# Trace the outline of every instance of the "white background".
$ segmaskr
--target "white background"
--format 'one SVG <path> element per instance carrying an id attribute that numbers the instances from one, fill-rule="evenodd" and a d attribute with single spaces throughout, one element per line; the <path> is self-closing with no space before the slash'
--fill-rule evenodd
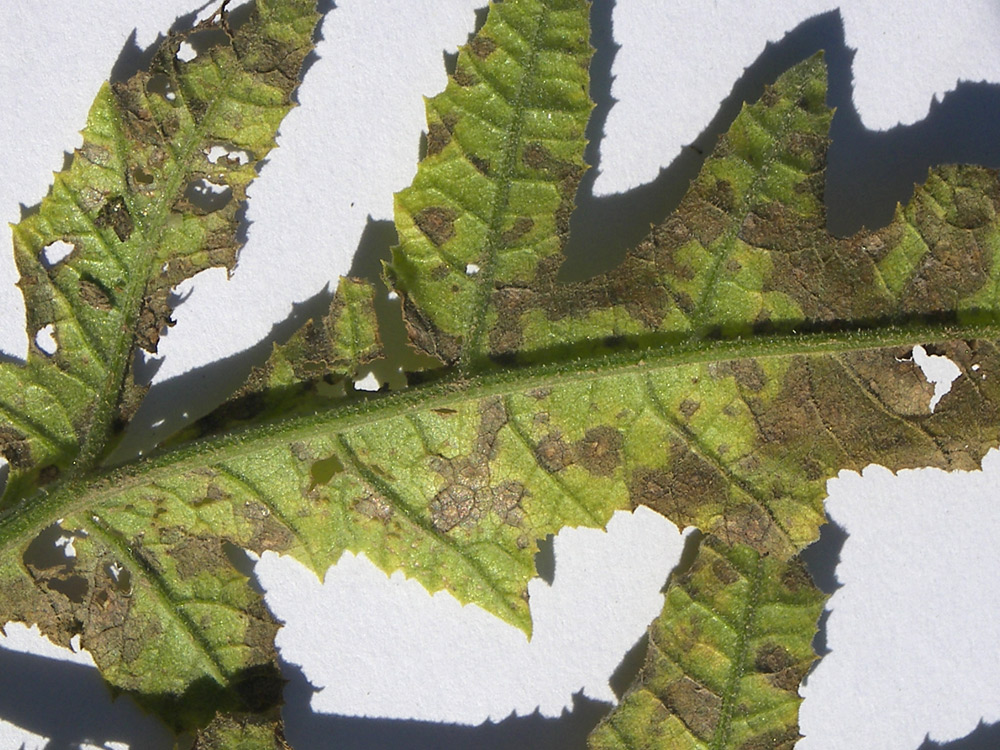
<path id="1" fill-rule="evenodd" d="M 830 226 L 841 233 L 886 220 L 931 163 L 969 159 L 999 165 L 997 89 L 969 84 L 934 106 L 959 81 L 1000 81 L 1000 10 L 989 0 L 948 3 L 849 2 L 771 2 L 631 0 L 616 8 L 599 0 L 595 88 L 606 137 L 588 155 L 599 167 L 585 183 L 580 200 L 591 220 L 573 224 L 592 244 L 573 241 L 570 275 L 609 265 L 675 199 L 695 165 L 710 121 L 716 132 L 735 111 L 731 89 L 751 98 L 788 64 L 826 46 L 832 74 L 831 101 L 839 107 L 830 164 Z M 611 695 L 607 679 L 659 607 L 659 592 L 685 541 L 670 524 L 638 514 L 616 517 L 611 535 L 579 531 L 557 537 L 555 583 L 532 582 L 536 636 L 532 643 L 480 613 L 350 558 L 328 574 L 324 585 L 293 563 L 268 554 L 257 570 L 275 615 L 289 623 L 278 639 L 289 668 L 289 739 L 299 747 L 577 747 Z M 260 340 L 288 333 L 292 306 L 320 294 L 350 267 L 359 243 L 370 250 L 387 243 L 392 194 L 412 179 L 423 122 L 422 98 L 444 87 L 443 59 L 474 27 L 481 0 L 342 0 L 323 20 L 323 39 L 279 142 L 251 193 L 249 239 L 232 280 L 213 270 L 179 290 L 178 325 L 164 338 L 154 392 L 139 419 L 164 433 L 224 396 L 268 346 Z M 945 742 L 1000 718 L 997 600 L 1000 460 L 990 458 L 989 472 L 947 477 L 939 472 L 909 472 L 896 479 L 877 469 L 831 481 L 828 511 L 847 533 L 833 529 L 815 554 L 822 582 L 843 584 L 829 604 L 825 658 L 804 687 L 801 748 L 919 748 L 927 736 Z M 94 94 L 112 69 L 128 71 L 133 59 L 190 7 L 189 0 L 7 0 L 0 7 L 0 219 L 18 222 L 22 206 L 36 205 L 77 137 Z M 111 705 L 93 670 L 22 654 L 53 651 L 23 628 L 11 625 L 0 649 L 0 721 L 0 748 L 68 747 L 85 740 L 142 748 L 170 747 L 165 735 L 122 700 Z M 0 242 L 0 349 L 17 358 L 27 347 L 8 239 Z M 437 727 L 427 720 L 473 723 L 535 711 L 540 714 L 480 730 Z M 420 718 L 420 724 L 351 721 L 330 714 Z M 567 705 L 574 712 L 561 722 L 549 721 Z M 305 677 L 322 690 L 311 697 Z"/>

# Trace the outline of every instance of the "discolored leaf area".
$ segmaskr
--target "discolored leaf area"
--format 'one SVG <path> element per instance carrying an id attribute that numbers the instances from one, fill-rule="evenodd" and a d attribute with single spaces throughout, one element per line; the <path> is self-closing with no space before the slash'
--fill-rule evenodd
<path id="1" fill-rule="evenodd" d="M 94 468 L 122 404 L 133 404 L 127 370 L 96 369 L 92 386 L 72 368 L 96 367 L 91 350 L 53 329 L 68 364 L 33 351 L 27 368 L 4 367 L 2 397 L 12 416 L 0 425 L 0 441 L 19 497 L 44 473 L 51 484 L 0 517 L 0 617 L 36 623 L 61 642 L 78 633 L 108 680 L 180 727 L 209 724 L 200 743 L 283 743 L 272 717 L 281 692 L 273 648 L 274 622 L 231 560 L 242 549 L 290 553 L 321 575 L 346 551 L 361 552 L 386 571 L 402 570 L 432 591 L 445 589 L 528 631 L 527 589 L 539 540 L 566 526 L 603 526 L 615 510 L 646 506 L 707 535 L 692 570 L 671 582 L 664 610 L 652 631 L 648 664 L 620 708 L 594 735 L 594 747 L 790 748 L 796 740 L 797 684 L 813 658 L 810 644 L 822 598 L 795 559 L 822 525 L 826 481 L 840 470 L 865 466 L 971 468 L 1000 440 L 1000 275 L 1000 193 L 996 172 L 975 167 L 940 167 L 887 228 L 839 239 L 826 233 L 822 196 L 829 121 L 822 58 L 795 66 L 736 118 L 677 209 L 612 272 L 572 285 L 556 281 L 585 144 L 589 6 L 581 0 L 510 0 L 492 5 L 483 29 L 462 49 L 446 92 L 428 102 L 427 152 L 412 186 L 396 197 L 400 243 L 385 274 L 399 295 L 412 343 L 442 364 L 412 375 L 410 388 L 374 394 L 355 393 L 350 381 L 379 351 L 370 285 L 342 279 L 330 313 L 282 344 L 228 404 L 157 454 L 114 469 Z M 200 133 L 233 103 L 221 93 L 217 108 L 207 91 L 237 60 L 240 100 L 276 115 L 303 55 L 316 17 L 309 3 L 260 0 L 258 18 L 190 69 L 175 61 L 171 38 L 156 64 L 179 104 L 129 87 L 101 94 L 136 129 L 143 185 L 158 185 L 142 123 Z M 177 280 L 158 277 L 230 258 L 230 240 L 212 245 L 225 208 L 202 213 L 189 197 L 145 205 L 134 192 L 109 190 L 86 214 L 105 244 L 151 250 L 145 235 L 181 233 L 169 258 L 156 255 L 123 307 L 89 276 L 78 295 L 143 339 L 144 299 Z M 919 343 L 955 361 L 962 373 L 931 413 L 932 390 L 909 355 Z M 77 557 L 54 564 L 30 553 L 41 530 L 74 538 Z M 57 316 L 41 287 L 28 290 L 31 320 L 84 329 Z M 195 155 L 170 178 L 176 187 L 209 169 Z M 222 171 L 235 196 L 251 171 L 228 161 Z M 53 267 L 80 276 L 86 254 Z M 106 419 L 99 438 L 88 407 Z M 260 153 L 231 132 L 224 141 Z M 149 225 L 154 206 L 171 220 Z"/>
<path id="2" fill-rule="evenodd" d="M 169 35 L 155 55 L 149 72 L 140 72 L 126 82 L 105 85 L 96 98 L 83 131 L 83 145 L 74 152 L 69 168 L 58 174 L 40 209 L 13 228 L 14 251 L 26 305 L 30 348 L 25 365 L 0 363 L 0 453 L 11 466 L 3 501 L 8 505 L 61 475 L 78 475 L 97 465 L 140 402 L 144 390 L 134 384 L 131 369 L 137 347 L 154 353 L 163 327 L 171 325 L 169 295 L 175 284 L 213 265 L 233 268 L 238 248 L 238 214 L 259 163 L 273 147 L 277 127 L 292 105 L 292 97 L 318 15 L 309 0 L 260 0 L 248 22 L 231 30 L 224 12 L 190 32 Z M 182 42 L 196 38 L 211 41 L 206 50 L 187 63 L 176 56 Z M 40 346 L 40 332 L 54 343 Z"/>
<path id="3" fill-rule="evenodd" d="M 282 686 L 272 647 L 276 626 L 260 599 L 229 560 L 232 551 L 220 536 L 189 518 L 162 518 L 155 508 L 118 508 L 135 526 L 112 522 L 95 506 L 24 526 L 25 519 L 47 516 L 46 494 L 39 486 L 75 488 L 94 475 L 144 395 L 130 371 L 138 348 L 154 352 L 162 328 L 170 323 L 169 294 L 177 283 L 210 266 L 233 267 L 238 249 L 238 215 L 260 162 L 274 146 L 278 126 L 293 105 L 292 96 L 319 17 L 313 0 L 258 0 L 245 23 L 233 27 L 224 8 L 191 31 L 169 35 L 155 53 L 150 70 L 102 88 L 90 112 L 82 143 L 36 212 L 12 229 L 32 345 L 25 364 L 0 363 L 0 454 L 8 464 L 0 568 L 0 619 L 38 623 L 44 633 L 63 645 L 79 634 L 111 686 L 131 693 L 178 730 L 205 723 L 219 710 L 256 711 L 278 705 Z M 43 540 L 53 533 L 73 539 L 77 556 L 56 560 L 45 554 Z M 200 52 L 187 62 L 176 55 L 187 40 Z"/>
<path id="4" fill-rule="evenodd" d="M 492 4 L 486 23 L 469 45 L 460 49 L 455 70 L 444 92 L 428 101 L 427 153 L 411 186 L 396 196 L 396 225 L 400 240 L 387 271 L 392 284 L 403 296 L 405 317 L 414 345 L 450 364 L 461 362 L 464 368 L 484 359 L 498 314 L 494 289 L 532 284 L 538 275 L 558 267 L 578 184 L 586 168 L 583 157 L 585 127 L 592 105 L 587 92 L 590 57 L 588 3 L 583 0 L 534 0 Z"/>
<path id="5" fill-rule="evenodd" d="M 826 598 L 814 586 L 803 564 L 796 559 L 785 561 L 762 555 L 743 545 L 729 547 L 710 537 L 703 543 L 690 570 L 670 582 L 663 611 L 650 630 L 646 660 L 640 675 L 616 709 L 590 734 L 589 747 L 593 750 L 631 750 L 635 748 L 683 748 L 687 749 L 736 748 L 743 750 L 790 750 L 798 740 L 798 685 L 816 658 L 811 643 Z"/>

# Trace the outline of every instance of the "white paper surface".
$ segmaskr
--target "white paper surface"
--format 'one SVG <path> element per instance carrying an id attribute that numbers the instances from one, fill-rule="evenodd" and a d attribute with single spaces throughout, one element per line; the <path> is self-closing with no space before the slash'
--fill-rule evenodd
<path id="1" fill-rule="evenodd" d="M 444 84 L 443 57 L 471 32 L 480 0 L 340 0 L 323 22 L 323 40 L 275 151 L 251 191 L 249 240 L 232 280 L 213 270 L 178 290 L 186 299 L 162 344 L 158 383 L 253 346 L 298 304 L 346 273 L 368 219 L 391 219 L 391 195 L 411 180 L 424 124 L 422 95 L 434 95 Z M 927 734 L 940 741 L 959 737 L 998 717 L 995 612 L 1000 593 L 997 577 L 997 521 L 989 502 L 1000 486 L 1000 462 L 992 459 L 989 474 L 954 477 L 920 471 L 895 480 L 875 470 L 832 483 L 831 513 L 849 532 L 837 574 L 843 586 L 831 602 L 828 644 L 833 651 L 807 682 L 802 718 L 803 748 L 916 748 Z M 614 8 L 614 104 L 607 116 L 595 194 L 626 191 L 654 179 L 700 133 L 743 72 L 765 49 L 812 15 L 838 8 L 847 44 L 858 49 L 853 61 L 854 95 L 862 125 L 876 129 L 917 122 L 959 80 L 1000 82 L 1000 11 L 992 0 L 966 0 L 950 3 L 788 2 L 631 0 Z M 6 0 L 0 7 L 0 160 L 0 215 L 9 223 L 41 199 L 66 150 L 76 146 L 91 101 L 132 33 L 143 48 L 190 8 L 190 0 Z M 334 570 L 322 588 L 294 565 L 266 557 L 263 580 L 275 611 L 290 623 L 278 640 L 316 680 L 359 685 L 365 676 L 343 669 L 343 653 L 361 648 L 375 610 L 330 609 L 333 602 L 355 600 L 362 585 L 387 608 L 384 616 L 431 623 L 426 639 L 440 631 L 441 601 L 351 562 Z M 625 584 L 611 576 L 605 584 L 606 605 L 578 606 L 580 617 L 533 667 L 493 692 L 468 683 L 469 702 L 423 694 L 418 704 L 366 694 L 350 705 L 348 691 L 317 694 L 315 709 L 466 722 L 531 710 L 533 701 L 552 714 L 583 684 L 594 698 L 608 697 L 601 685 L 631 642 L 626 637 L 579 649 L 574 639 L 599 631 Z M 123 701 L 109 705 L 94 681 L 80 680 L 80 690 L 95 696 L 87 718 L 103 727 L 82 738 L 141 747 L 170 747 L 168 738 L 137 718 L 123 719 Z M 8 240 L 0 242 L 0 350 L 23 357 L 27 343 Z M 62 705 L 50 704 L 51 725 L 17 713 L 12 692 L 0 692 L 0 717 L 22 722 L 0 725 L 0 748 L 40 747 L 58 732 Z M 639 633 L 676 554 L 663 547 L 637 579 L 626 632 Z M 618 548 L 620 564 L 639 564 L 624 536 L 579 544 L 580 565 L 601 547 Z M 186 412 L 209 375 L 190 376 L 171 409 Z M 0 658 L 32 648 L 30 632 L 15 630 L 17 642 L 0 638 Z M 424 654 L 457 680 L 470 678 L 447 660 L 448 650 Z M 494 626 L 463 623 L 458 613 L 453 626 L 472 638 Z M 371 652 L 366 670 L 380 674 L 399 667 L 396 661 L 379 664 Z M 554 666 L 560 659 L 588 661 L 570 676 Z M 569 551 L 559 561 L 555 578 L 575 564 Z M 907 144 L 903 128 L 887 134 Z M 326 747 L 321 739 L 310 737 L 308 747 Z M 637 537 L 656 533 L 654 523 Z"/>

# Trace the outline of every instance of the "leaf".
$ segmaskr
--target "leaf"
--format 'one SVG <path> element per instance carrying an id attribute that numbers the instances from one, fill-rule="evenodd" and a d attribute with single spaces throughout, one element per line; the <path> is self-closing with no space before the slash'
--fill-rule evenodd
<path id="1" fill-rule="evenodd" d="M 141 400 L 143 389 L 133 384 L 132 363 L 138 347 L 154 353 L 162 328 L 170 324 L 169 291 L 181 281 L 211 266 L 233 267 L 238 247 L 238 213 L 258 164 L 273 147 L 276 128 L 290 108 L 302 61 L 311 48 L 311 34 L 317 17 L 311 2 L 264 0 L 248 23 L 232 31 L 224 20 L 168 37 L 156 53 L 149 73 L 139 73 L 126 83 L 105 85 L 97 97 L 69 168 L 58 174 L 39 211 L 13 228 L 14 249 L 27 309 L 27 328 L 32 345 L 25 365 L 0 364 L 0 453 L 11 466 L 4 497 L 8 504 L 64 473 L 74 477 L 96 466 Z M 210 48 L 188 63 L 176 58 L 182 41 L 199 38 Z M 46 353 L 38 344 L 40 332 L 53 340 Z M 227 155 L 212 157 L 212 147 L 221 147 Z"/>
<path id="2" fill-rule="evenodd" d="M 640 674 L 617 708 L 593 731 L 588 744 L 594 750 L 615 750 L 657 747 L 684 748 L 792 748 L 798 739 L 798 685 L 816 658 L 811 643 L 826 597 L 816 590 L 802 562 L 764 556 L 743 545 L 727 547 L 711 537 L 704 542 L 691 569 L 668 585 L 663 612 L 650 629 L 646 661 Z"/>
<path id="3" fill-rule="evenodd" d="M 44 513 L 44 486 L 71 486 L 75 478 L 90 475 L 107 454 L 144 395 L 133 381 L 132 363 L 138 347 L 154 352 L 161 329 L 170 323 L 169 291 L 180 281 L 209 266 L 234 266 L 237 249 L 238 214 L 258 165 L 274 145 L 277 127 L 292 105 L 291 99 L 318 17 L 312 0 L 259 0 L 246 23 L 232 29 L 224 10 L 190 32 L 170 35 L 155 54 L 149 73 L 140 73 L 124 83 L 103 86 L 91 110 L 82 143 L 37 212 L 14 228 L 14 248 L 27 308 L 28 331 L 34 342 L 25 365 L 0 364 L 0 453 L 10 465 L 4 500 L 9 505 L 34 493 L 32 501 L 17 506 L 7 519 L 16 527 L 26 507 Z M 80 513 L 79 523 L 65 530 L 84 554 L 61 565 L 38 559 L 27 545 L 3 559 L 0 577 L 11 586 L 0 597 L 6 618 L 39 623 L 46 633 L 62 644 L 81 632 L 111 685 L 143 694 L 142 700 L 178 728 L 205 722 L 219 708 L 264 708 L 280 699 L 280 682 L 271 646 L 275 625 L 259 600 L 228 561 L 221 540 L 188 538 L 174 550 L 182 580 L 194 565 L 215 573 L 171 589 L 144 557 L 127 549 L 125 540 L 93 513 Z M 151 612 L 179 605 L 181 600 L 195 603 L 165 629 Z M 193 61 L 180 61 L 177 50 L 188 40 L 206 48 Z M 145 573 L 151 597 L 132 597 L 132 580 Z M 48 334 L 56 348 L 40 345 L 39 331 Z M 69 254 L 58 259 L 50 253 L 68 245 Z M 212 624 L 193 627 L 193 617 Z M 22 537 L 28 542 L 41 526 Z M 121 567 L 124 559 L 140 567 Z"/>
<path id="4" fill-rule="evenodd" d="M 590 49 L 587 4 L 581 0 L 532 0 L 492 4 L 487 22 L 470 44 L 460 50 L 455 71 L 445 91 L 427 102 L 428 120 L 427 154 L 412 185 L 396 196 L 396 225 L 400 240 L 387 271 L 394 287 L 405 295 L 404 313 L 412 341 L 420 349 L 450 364 L 461 363 L 463 369 L 483 358 L 498 315 L 493 287 L 526 284 L 545 267 L 557 267 L 579 181 L 586 168 L 583 159 L 585 125 L 592 107 L 587 91 Z"/>
<path id="5" fill-rule="evenodd" d="M 447 91 L 429 102 L 428 152 L 412 187 L 398 196 L 399 245 L 386 272 L 399 293 L 413 343 L 444 364 L 415 374 L 411 388 L 368 396 L 338 389 L 378 350 L 369 286 L 342 282 L 330 316 L 279 347 L 237 398 L 199 428 L 217 432 L 117 468 L 95 467 L 104 447 L 30 496 L 41 462 L 71 462 L 77 433 L 55 432 L 68 445 L 63 454 L 14 422 L 1 428 L 5 456 L 31 456 L 11 482 L 26 499 L 0 517 L 0 618 L 35 622 L 62 643 L 78 632 L 108 681 L 180 727 L 212 725 L 208 733 L 272 731 L 243 722 L 243 712 L 274 710 L 281 689 L 273 649 L 274 625 L 259 596 L 230 562 L 239 549 L 290 553 L 321 575 L 346 550 L 364 553 L 386 571 L 400 569 L 432 591 L 444 588 L 528 630 L 526 592 L 539 539 L 567 525 L 603 526 L 614 510 L 646 505 L 709 536 L 693 573 L 673 584 L 652 641 L 663 654 L 693 611 L 718 624 L 735 612 L 795 658 L 778 692 L 713 675 L 704 631 L 688 653 L 653 661 L 610 726 L 641 739 L 676 722 L 657 708 L 651 729 L 636 723 L 653 694 L 683 720 L 692 716 L 656 683 L 696 682 L 728 706 L 715 723 L 687 727 L 717 749 L 753 740 L 741 720 L 744 699 L 774 709 L 761 731 L 792 742 L 798 684 L 821 599 L 806 578 L 790 593 L 786 572 L 822 522 L 826 480 L 841 469 L 866 466 L 972 468 L 998 440 L 998 187 L 996 173 L 970 166 L 938 169 L 888 228 L 840 240 L 825 233 L 822 189 L 830 111 L 825 106 L 825 70 L 818 56 L 793 68 L 739 115 L 681 204 L 614 272 L 571 285 L 556 279 L 572 195 L 583 169 L 588 5 L 580 0 L 511 0 L 492 6 L 484 29 L 461 52 Z M 298 0 L 258 6 L 295 24 L 251 27 L 244 46 L 256 80 L 290 80 L 265 62 L 293 36 L 301 46 L 286 59 L 301 61 L 316 16 Z M 932 342 L 966 374 L 930 414 L 931 389 L 907 354 L 914 344 Z M 77 555 L 70 563 L 48 566 L 30 553 L 40 531 L 74 537 Z M 802 619 L 786 633 L 768 623 L 768 607 L 788 604 Z M 113 387 L 95 390 L 106 402 L 132 404 L 124 369 Z M 731 663 L 747 665 L 747 642 L 719 645 Z M 105 210 L 108 232 L 126 226 L 115 206 Z M 177 89 L 202 91 L 202 77 Z"/>

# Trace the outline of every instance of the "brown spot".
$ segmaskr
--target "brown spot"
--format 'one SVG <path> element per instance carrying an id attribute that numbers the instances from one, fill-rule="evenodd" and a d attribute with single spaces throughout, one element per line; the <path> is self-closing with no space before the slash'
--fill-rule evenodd
<path id="1" fill-rule="evenodd" d="M 112 228 L 120 242 L 127 242 L 134 228 L 133 220 L 122 196 L 116 196 L 106 201 L 93 222 L 100 228 Z"/>
<path id="2" fill-rule="evenodd" d="M 489 56 L 492 52 L 496 50 L 497 46 L 496 42 L 481 34 L 471 40 L 468 47 L 472 55 L 480 59 L 484 59 Z"/>
<path id="3" fill-rule="evenodd" d="M 467 157 L 470 163 L 483 175 L 489 175 L 490 169 L 490 161 L 473 154 L 468 154 Z"/>
<path id="4" fill-rule="evenodd" d="M 549 433 L 536 447 L 534 453 L 539 464 L 549 473 L 556 473 L 564 469 L 575 461 L 575 456 L 572 447 L 561 439 L 561 433 Z"/>
<path id="5" fill-rule="evenodd" d="M 686 397 L 679 406 L 679 410 L 686 419 L 690 419 L 697 411 L 700 407 L 700 402 L 694 400 Z"/>
<path id="6" fill-rule="evenodd" d="M 458 86 L 467 87 L 474 85 L 476 82 L 476 77 L 461 65 L 458 65 L 452 77 Z"/>
<path id="7" fill-rule="evenodd" d="M 376 494 L 372 494 L 358 500 L 353 506 L 355 511 L 371 519 L 380 521 L 386 523 L 392 518 L 394 511 L 391 505 L 381 496 Z"/>
<path id="8" fill-rule="evenodd" d="M 511 228 L 502 234 L 501 238 L 503 243 L 508 246 L 512 245 L 530 232 L 534 226 L 534 220 L 528 217 L 518 217 L 514 222 Z"/>
<path id="9" fill-rule="evenodd" d="M 108 311 L 112 309 L 112 303 L 106 292 L 99 286 L 91 281 L 82 278 L 79 283 L 80 289 L 80 296 L 83 301 L 90 306 L 103 311 Z"/>
<path id="10" fill-rule="evenodd" d="M 454 225 L 457 215 L 453 209 L 444 207 L 428 207 L 418 212 L 414 217 L 415 222 L 420 230 L 437 246 L 441 246 L 454 236 Z"/>
<path id="11" fill-rule="evenodd" d="M 708 462 L 683 445 L 676 444 L 671 447 L 670 464 L 663 468 L 641 467 L 634 472 L 629 482 L 630 498 L 633 506 L 645 505 L 668 517 L 679 526 L 696 525 L 703 510 L 724 502 L 728 494 L 728 485 L 724 477 Z"/>
<path id="12" fill-rule="evenodd" d="M 740 745 L 738 750 L 792 750 L 801 737 L 797 725 L 786 729 L 769 730 L 747 740 Z"/>
<path id="13" fill-rule="evenodd" d="M 435 155 L 441 152 L 451 140 L 451 132 L 443 123 L 435 121 L 430 123 L 427 136 L 427 156 Z"/>
<path id="14" fill-rule="evenodd" d="M 727 508 L 723 517 L 712 530 L 730 545 L 745 544 L 763 552 L 775 549 L 786 549 L 789 545 L 783 533 L 766 510 L 759 505 L 747 503 Z"/>
<path id="15" fill-rule="evenodd" d="M 813 588 L 814 584 L 811 576 L 804 564 L 797 558 L 788 562 L 788 566 L 782 574 L 782 585 L 793 594 L 804 588 Z"/>
<path id="16" fill-rule="evenodd" d="M 577 461 L 592 474 L 599 476 L 610 476 L 621 463 L 621 450 L 625 441 L 620 430 L 607 426 L 598 426 L 587 431 L 583 438 L 574 445 L 574 451 Z"/>
<path id="17" fill-rule="evenodd" d="M 442 476 L 446 484 L 428 504 L 432 524 L 440 531 L 447 532 L 459 526 L 469 529 L 492 512 L 509 525 L 518 526 L 524 517 L 520 505 L 527 491 L 520 482 L 506 481 L 494 486 L 489 463 L 496 456 L 498 434 L 508 421 L 507 411 L 501 399 L 491 398 L 481 403 L 479 408 L 481 419 L 474 450 L 470 455 L 447 458 L 435 456 L 430 459 L 430 468 Z"/>
<path id="18" fill-rule="evenodd" d="M 171 544 L 166 553 L 174 560 L 178 574 L 183 579 L 195 577 L 202 573 L 214 571 L 231 567 L 223 550 L 221 540 L 217 538 L 202 538 L 185 536 L 179 543 Z"/>
<path id="19" fill-rule="evenodd" d="M 684 677 L 667 685 L 664 692 L 663 703 L 669 709 L 698 737 L 702 739 L 710 738 L 718 725 L 723 699 L 688 677 Z"/>
<path id="20" fill-rule="evenodd" d="M 732 565 L 731 565 L 721 558 L 717 558 L 712 565 L 712 571 L 718 580 L 727 586 L 732 584 L 739 580 L 739 575 Z"/>
<path id="21" fill-rule="evenodd" d="M 4 425 L 0 425 L 0 453 L 13 468 L 20 469 L 28 467 L 32 464 L 30 445 L 25 435 L 11 427 Z"/>
<path id="22" fill-rule="evenodd" d="M 771 674 L 777 673 L 794 665 L 794 660 L 788 650 L 782 646 L 777 644 L 771 644 L 769 645 L 762 645 L 757 651 L 755 657 L 755 668 L 762 673 Z"/>

